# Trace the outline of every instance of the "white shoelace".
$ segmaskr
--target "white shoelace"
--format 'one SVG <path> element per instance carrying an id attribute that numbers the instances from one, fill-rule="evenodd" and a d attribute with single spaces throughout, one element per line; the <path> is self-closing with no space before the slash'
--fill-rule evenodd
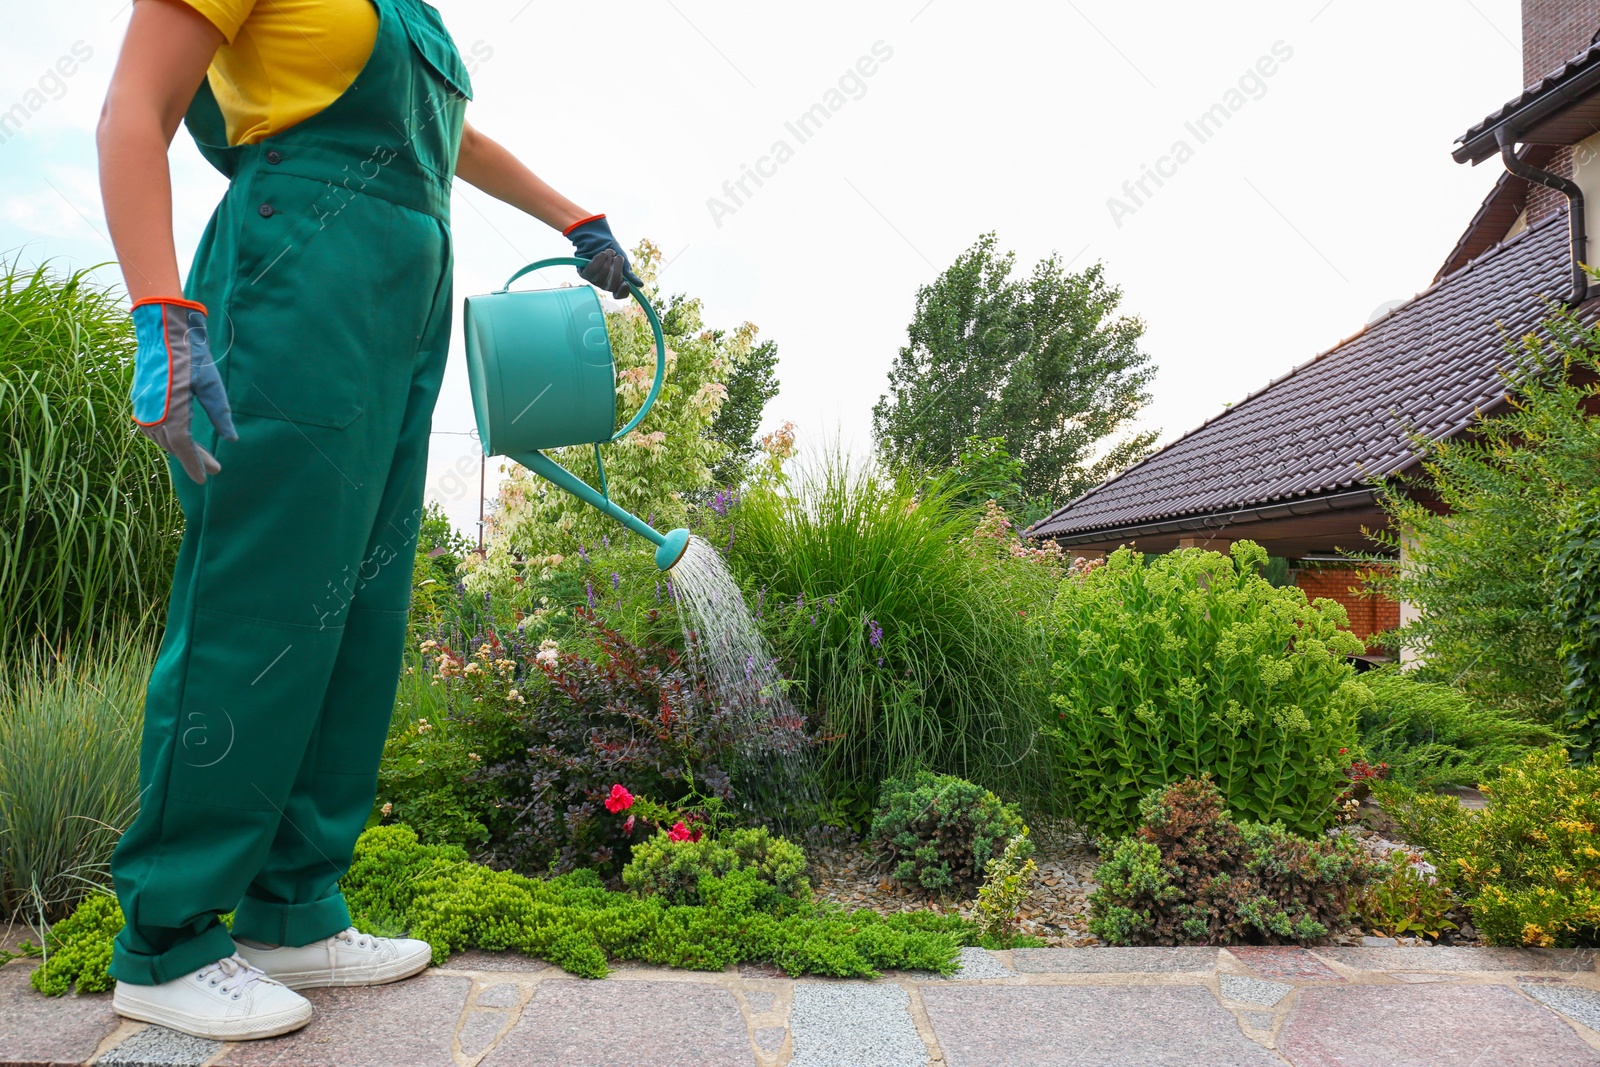
<path id="1" fill-rule="evenodd" d="M 266 977 L 263 971 L 251 965 L 236 953 L 230 957 L 224 958 L 198 972 L 197 980 L 206 981 L 236 999 Z"/>
<path id="2" fill-rule="evenodd" d="M 338 939 L 359 948 L 373 948 L 378 946 L 383 939 L 370 935 L 363 934 L 353 927 L 351 927 L 334 936 Z"/>

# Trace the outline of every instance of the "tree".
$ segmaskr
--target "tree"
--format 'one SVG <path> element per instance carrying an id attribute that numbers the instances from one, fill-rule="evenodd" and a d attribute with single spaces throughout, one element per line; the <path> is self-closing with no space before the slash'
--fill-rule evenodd
<path id="1" fill-rule="evenodd" d="M 1550 724 L 1562 721 L 1564 709 L 1563 618 L 1553 607 L 1569 602 L 1562 579 L 1571 568 L 1554 563 L 1569 546 L 1586 498 L 1600 488 L 1600 330 L 1582 326 L 1564 312 L 1547 323 L 1554 343 L 1531 334 L 1522 339 L 1516 374 L 1507 376 L 1508 410 L 1476 422 L 1470 434 L 1415 444 L 1424 454 L 1420 475 L 1388 483 L 1382 499 L 1396 533 L 1379 536 L 1390 550 L 1402 552 L 1403 565 L 1390 573 L 1374 572 L 1367 583 L 1390 598 L 1413 605 L 1421 614 L 1392 634 L 1393 644 L 1419 652 L 1424 676 L 1457 685 L 1481 701 L 1529 713 Z"/>
<path id="2" fill-rule="evenodd" d="M 756 346 L 733 369 L 726 379 L 727 396 L 708 431 L 707 435 L 727 449 L 724 457 L 712 470 L 712 486 L 719 488 L 736 487 L 742 482 L 746 471 L 760 448 L 756 435 L 766 405 L 780 390 L 776 374 L 777 348 L 775 341 L 766 341 Z"/>
<path id="3" fill-rule="evenodd" d="M 1138 346 L 1145 327 L 1138 318 L 1116 315 L 1122 291 L 1106 281 L 1101 264 L 1070 274 L 1055 254 L 1036 264 L 1030 277 L 1013 279 L 1014 253 L 998 251 L 996 235 L 985 234 L 933 283 L 918 290 L 916 317 L 908 328 L 909 344 L 900 351 L 891 370 L 889 390 L 874 407 L 874 434 L 886 459 L 896 467 L 948 467 L 957 462 L 969 439 L 1001 438 L 1006 452 L 1022 463 L 1022 494 L 1067 500 L 1149 453 L 1158 434 L 1149 430 L 1103 444 L 1123 430 L 1146 402 L 1154 367 Z"/>

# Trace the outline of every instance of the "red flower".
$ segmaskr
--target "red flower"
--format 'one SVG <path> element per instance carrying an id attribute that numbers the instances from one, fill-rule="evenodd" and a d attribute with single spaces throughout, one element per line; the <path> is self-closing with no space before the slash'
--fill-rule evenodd
<path id="1" fill-rule="evenodd" d="M 680 820 L 669 830 L 669 839 L 675 842 L 680 842 L 694 839 L 684 822 Z"/>
<path id="2" fill-rule="evenodd" d="M 629 815 L 623 824 L 622 831 L 625 836 L 631 835 L 635 822 L 635 816 Z"/>
<path id="3" fill-rule="evenodd" d="M 604 803 L 606 809 L 613 814 L 618 813 L 631 807 L 634 802 L 634 797 L 620 784 L 614 784 Z"/>

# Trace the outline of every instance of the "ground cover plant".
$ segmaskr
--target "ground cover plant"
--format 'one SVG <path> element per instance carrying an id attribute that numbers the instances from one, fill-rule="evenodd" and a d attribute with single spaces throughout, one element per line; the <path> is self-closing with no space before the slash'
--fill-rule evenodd
<path id="1" fill-rule="evenodd" d="M 1384 874 L 1351 842 L 1343 838 L 1309 840 L 1290 833 L 1279 824 L 1236 822 L 1228 813 L 1221 793 L 1210 780 L 1190 778 L 1150 793 L 1141 803 L 1139 832 L 1110 843 L 1095 876 L 1099 886 L 1090 896 L 1090 931 L 1112 945 L 1228 944 L 1237 942 L 1311 944 L 1322 940 L 1344 923 L 1353 899 L 1374 876 Z"/>
<path id="2" fill-rule="evenodd" d="M 162 611 L 182 530 L 182 517 L 160 448 L 137 431 L 126 412 L 136 344 L 122 294 L 94 284 L 87 270 L 63 275 L 43 266 L 28 271 L 15 258 L 0 265 L 0 441 L 0 605 L 0 647 L 42 636 L 47 641 L 125 620 L 146 620 Z"/>
<path id="3" fill-rule="evenodd" d="M 793 976 L 874 977 L 885 967 L 954 972 L 959 948 L 976 938 L 974 927 L 957 917 L 914 912 L 886 918 L 865 910 L 848 913 L 775 892 L 751 867 L 699 878 L 697 905 L 674 905 L 661 897 L 608 890 L 589 868 L 544 880 L 472 864 L 458 846 L 421 844 L 409 827 L 386 826 L 368 829 L 357 843 L 354 863 L 341 885 L 356 925 L 364 931 L 391 936 L 405 934 L 430 942 L 436 965 L 460 950 L 516 951 L 548 961 L 582 977 L 604 978 L 612 961 L 633 960 L 694 970 L 720 970 L 739 962 L 769 961 Z M 57 929 L 48 960 L 33 973 L 35 988 L 58 996 L 75 984 L 83 992 L 107 989 L 111 942 L 123 920 L 112 898 L 94 896 Z"/>
<path id="4" fill-rule="evenodd" d="M 1393 634 L 1393 644 L 1420 652 L 1423 676 L 1456 684 L 1483 703 L 1518 710 L 1552 725 L 1561 723 L 1567 707 L 1562 616 L 1550 607 L 1563 601 L 1562 569 L 1551 562 L 1569 542 L 1568 525 L 1580 500 L 1600 487 L 1600 332 L 1562 314 L 1546 322 L 1550 340 L 1533 333 L 1521 340 L 1505 385 L 1512 402 L 1505 412 L 1475 421 L 1470 434 L 1415 442 L 1423 460 L 1415 476 L 1393 481 L 1382 496 L 1394 530 L 1407 530 L 1406 544 L 1388 534 L 1390 552 L 1401 553 L 1405 565 L 1372 575 L 1368 581 L 1391 599 L 1412 604 L 1419 614 Z"/>
<path id="5" fill-rule="evenodd" d="M 1016 866 L 1028 857 L 1032 849 L 1016 806 L 1006 804 L 992 792 L 960 778 L 923 771 L 908 779 L 891 779 L 884 783 L 871 827 L 871 843 L 890 870 L 891 877 L 906 887 L 937 895 L 964 893 L 977 887 L 991 859 L 1001 856 L 1018 837 Z"/>
<path id="6" fill-rule="evenodd" d="M 1369 764 L 1384 763 L 1392 780 L 1417 789 L 1456 784 L 1474 786 L 1500 768 L 1560 739 L 1558 732 L 1521 714 L 1481 704 L 1454 686 L 1419 679 L 1414 672 L 1387 668 L 1366 672 L 1360 679 L 1371 698 L 1360 710 L 1360 745 Z"/>
<path id="7" fill-rule="evenodd" d="M 1365 650 L 1349 631 L 1344 608 L 1329 600 L 1309 601 L 1300 589 L 1275 587 L 1258 573 L 1268 555 L 1252 542 L 1240 541 L 1226 554 L 1183 549 L 1149 560 L 1124 548 L 1095 568 L 1062 580 L 1052 619 L 1054 780 L 1073 817 L 1094 834 L 1130 832 L 1139 818 L 1141 800 L 1152 790 L 1187 777 L 1210 775 L 1230 811 L 1243 820 L 1281 821 L 1296 832 L 1315 832 L 1332 820 L 1348 759 L 1342 754 L 1356 743 L 1357 714 L 1365 694 L 1346 658 Z"/>
<path id="8" fill-rule="evenodd" d="M 793 482 L 749 489 L 726 509 L 731 538 L 722 545 L 775 653 L 793 680 L 792 699 L 807 711 L 824 739 L 822 782 L 837 821 L 864 830 L 882 780 L 920 768 L 955 774 L 1017 798 L 1038 793 L 1036 728 L 1046 700 L 1041 619 L 1060 570 L 1052 561 L 1014 557 L 992 540 L 973 536 L 977 515 L 954 499 L 957 488 L 890 476 L 835 455 L 795 474 Z"/>
<path id="9" fill-rule="evenodd" d="M 1554 747 L 1533 752 L 1481 784 L 1489 805 L 1481 811 L 1468 810 L 1455 797 L 1408 790 L 1397 784 L 1377 786 L 1375 793 L 1407 839 L 1426 849 L 1437 866 L 1440 880 L 1466 902 L 1476 927 L 1490 945 L 1566 946 L 1600 944 L 1600 765 L 1571 766 L 1563 749 Z"/>
<path id="10" fill-rule="evenodd" d="M 108 862 L 119 835 L 137 811 L 139 743 L 145 683 L 155 653 L 147 634 L 125 626 L 57 645 L 33 642 L 10 655 L 8 676 L 0 680 L 0 917 L 48 923 L 66 915 L 86 894 L 110 885 Z"/>

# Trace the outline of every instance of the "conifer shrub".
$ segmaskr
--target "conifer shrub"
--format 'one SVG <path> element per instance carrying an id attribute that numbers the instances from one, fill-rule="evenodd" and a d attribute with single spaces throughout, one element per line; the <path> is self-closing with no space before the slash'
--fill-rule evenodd
<path id="1" fill-rule="evenodd" d="M 1417 789 L 1445 785 L 1476 785 L 1502 767 L 1560 739 L 1555 731 L 1516 712 L 1480 703 L 1464 692 L 1444 683 L 1421 680 L 1412 672 L 1386 668 L 1365 673 L 1360 680 L 1372 698 L 1360 711 L 1360 741 L 1369 764 L 1388 764 L 1390 779 Z"/>
<path id="2" fill-rule="evenodd" d="M 1278 825 L 1235 821 L 1228 813 L 1221 793 L 1209 779 L 1187 779 L 1149 794 L 1140 804 L 1141 825 L 1137 833 L 1109 844 L 1094 879 L 1100 884 L 1090 896 L 1090 931 L 1112 945 L 1215 945 L 1235 943 L 1308 944 L 1323 940 L 1346 920 L 1354 894 L 1381 872 L 1350 840 L 1307 840 Z"/>
<path id="3" fill-rule="evenodd" d="M 693 838 L 675 839 L 667 829 L 633 846 L 631 861 L 622 869 L 622 884 L 637 894 L 658 896 L 669 903 L 681 905 L 702 903 L 701 880 L 706 877 L 722 878 L 736 871 L 751 871 L 764 889 L 756 903 L 764 908 L 776 905 L 780 896 L 802 901 L 811 899 L 810 885 L 805 877 L 806 857 L 798 845 L 763 828 L 744 828 Z"/>
<path id="4" fill-rule="evenodd" d="M 891 865 L 891 877 L 904 885 L 939 894 L 964 893 L 978 886 L 988 861 L 1004 852 L 1008 842 L 1020 834 L 1024 826 L 1015 806 L 1004 803 L 995 794 L 963 779 L 924 771 L 909 779 L 890 779 L 884 783 L 870 836 L 884 861 Z M 1032 843 L 1023 838 L 1024 859 L 1032 853 Z"/>

